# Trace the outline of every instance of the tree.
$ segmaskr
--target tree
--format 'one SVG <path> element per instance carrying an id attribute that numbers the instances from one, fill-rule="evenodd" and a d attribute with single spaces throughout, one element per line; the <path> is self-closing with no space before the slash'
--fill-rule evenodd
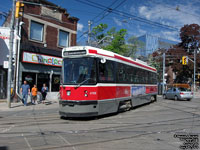
<path id="1" fill-rule="evenodd" d="M 132 36 L 129 38 L 128 39 L 126 38 L 127 34 L 127 30 L 125 29 L 120 29 L 118 32 L 115 27 L 112 28 L 108 30 L 108 28 L 107 24 L 99 24 L 99 25 L 93 28 L 91 33 L 92 37 L 92 41 L 93 40 L 91 45 L 93 46 L 102 48 L 125 56 L 134 58 L 136 53 L 137 49 L 143 45 L 145 45 L 141 43 L 143 42 L 139 42 L 136 37 Z"/>
<path id="2" fill-rule="evenodd" d="M 108 25 L 106 24 L 99 24 L 99 25 L 94 27 L 91 32 L 91 36 L 93 39 L 93 44 L 98 44 L 98 40 L 99 41 L 107 35 L 106 30 L 108 27 Z"/>
<path id="3" fill-rule="evenodd" d="M 109 42 L 111 43 L 105 46 L 103 46 L 104 49 L 109 50 L 116 53 L 124 55 L 126 52 L 127 54 L 127 49 L 125 45 L 125 35 L 127 34 L 127 30 L 125 29 L 121 29 L 118 31 L 117 32 L 115 28 L 112 28 L 109 32 L 108 30 L 108 35 L 112 34 L 113 36 L 113 38 L 111 42 Z"/>
<path id="4" fill-rule="evenodd" d="M 181 41 L 180 46 L 184 48 L 187 51 L 191 53 L 192 51 L 193 53 L 195 48 L 196 49 L 200 47 L 200 26 L 197 24 L 191 24 L 189 25 L 183 25 L 185 26 L 181 28 L 180 33 L 181 31 L 180 35 Z"/>
<path id="5" fill-rule="evenodd" d="M 173 71 L 175 72 L 177 77 L 175 81 L 175 82 L 179 83 L 183 82 L 183 83 L 187 82 L 190 78 L 192 78 L 194 70 L 194 63 L 190 61 L 189 60 L 187 65 L 185 65 L 185 66 L 180 63 L 180 60 L 182 56 L 187 56 L 191 59 L 193 60 L 194 58 L 194 54 L 193 56 L 194 50 L 198 50 L 198 49 L 200 46 L 200 26 L 197 24 L 191 24 L 189 25 L 183 25 L 185 26 L 181 28 L 180 33 L 180 37 L 181 41 L 177 46 L 173 47 L 170 52 L 174 51 L 174 53 L 178 53 L 178 51 L 181 51 L 181 54 L 179 58 L 179 62 L 175 62 L 172 66 L 173 67 Z M 197 59 L 196 61 L 198 65 L 197 65 L 198 67 L 200 63 L 199 54 L 197 55 Z"/>
<path id="6" fill-rule="evenodd" d="M 171 66 L 176 76 L 176 79 L 173 81 L 176 83 L 187 83 L 193 76 L 194 63 L 192 61 L 188 61 L 188 64 L 186 65 L 182 65 L 182 56 L 187 56 L 191 59 L 193 60 L 194 59 L 194 55 L 193 54 L 195 48 L 197 50 L 200 46 L 200 26 L 196 24 L 192 24 L 190 25 L 183 25 L 185 26 L 180 29 L 180 36 L 181 42 L 176 45 L 175 45 L 167 50 L 165 50 L 166 56 L 166 67 L 167 67 Z M 200 54 L 197 54 L 197 66 L 200 66 Z"/>

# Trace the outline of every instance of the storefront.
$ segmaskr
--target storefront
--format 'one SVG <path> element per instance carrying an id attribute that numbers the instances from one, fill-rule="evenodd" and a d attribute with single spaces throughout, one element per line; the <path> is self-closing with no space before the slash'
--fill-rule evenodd
<path id="1" fill-rule="evenodd" d="M 28 82 L 31 88 L 35 83 L 37 86 L 39 91 L 41 91 L 41 89 L 44 83 L 49 87 L 49 92 L 57 92 L 59 91 L 60 79 L 61 74 L 62 58 L 58 57 L 40 54 L 28 52 L 23 52 L 23 56 L 22 61 L 20 64 L 20 75 L 19 73 L 20 80 L 19 78 L 21 85 L 25 79 Z"/>

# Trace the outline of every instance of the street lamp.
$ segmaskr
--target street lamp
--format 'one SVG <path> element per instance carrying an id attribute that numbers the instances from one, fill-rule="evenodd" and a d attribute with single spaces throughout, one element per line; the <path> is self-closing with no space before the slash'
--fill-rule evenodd
<path id="1" fill-rule="evenodd" d="M 16 63 L 17 61 L 16 65 L 17 63 L 16 70 L 16 84 L 15 82 L 16 89 L 16 93 L 20 98 L 20 94 L 18 93 L 19 91 L 19 64 L 20 52 L 20 48 L 21 34 L 21 28 L 23 24 L 26 24 L 24 22 L 20 22 L 19 24 L 18 39 L 17 55 Z"/>

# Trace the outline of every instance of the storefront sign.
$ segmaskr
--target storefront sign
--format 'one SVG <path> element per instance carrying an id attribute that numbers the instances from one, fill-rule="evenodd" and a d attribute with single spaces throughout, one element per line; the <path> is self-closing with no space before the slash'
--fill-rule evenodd
<path id="1" fill-rule="evenodd" d="M 51 56 L 39 54 L 26 52 L 23 52 L 23 62 L 32 63 L 39 64 L 48 65 L 61 67 L 62 65 L 62 58 Z"/>

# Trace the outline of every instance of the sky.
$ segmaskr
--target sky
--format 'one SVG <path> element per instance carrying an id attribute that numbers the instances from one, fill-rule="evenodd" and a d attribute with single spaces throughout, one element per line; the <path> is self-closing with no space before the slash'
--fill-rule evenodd
<path id="1" fill-rule="evenodd" d="M 179 40 L 180 28 L 187 24 L 191 24 L 195 23 L 200 25 L 200 0 L 47 0 L 58 5 L 63 8 L 65 8 L 70 15 L 71 16 L 79 18 L 78 25 L 77 42 L 83 43 L 87 40 L 88 22 L 90 19 L 92 23 L 91 28 L 95 27 L 101 23 L 107 24 L 109 29 L 114 27 L 118 30 L 123 29 L 127 29 L 128 34 L 127 37 L 134 36 L 138 37 L 145 34 L 149 34 L 166 39 L 178 42 Z M 7 12 L 11 9 L 12 5 L 12 0 L 0 0 L 0 12 Z M 1 16 L 0 21 L 0 25 L 2 25 L 3 19 Z"/>

